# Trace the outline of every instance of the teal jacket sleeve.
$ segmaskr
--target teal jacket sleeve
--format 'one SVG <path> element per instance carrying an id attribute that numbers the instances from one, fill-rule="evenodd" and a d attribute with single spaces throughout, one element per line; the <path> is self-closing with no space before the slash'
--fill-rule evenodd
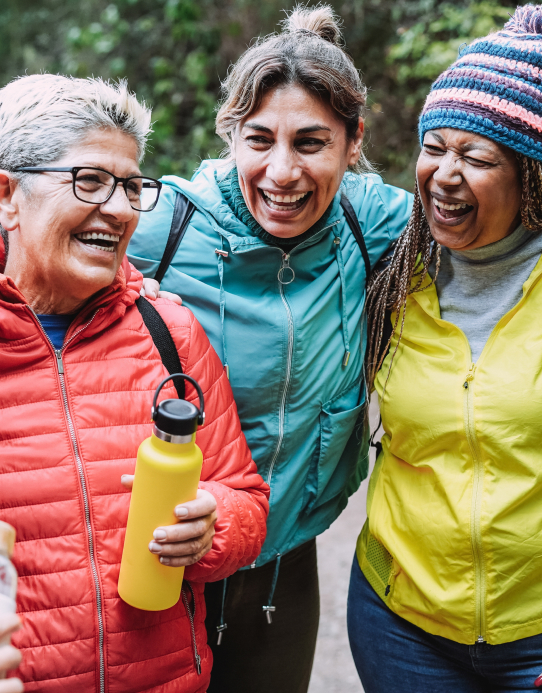
<path id="1" fill-rule="evenodd" d="M 405 190 L 384 183 L 378 175 L 370 175 L 363 178 L 363 184 L 354 183 L 350 186 L 347 177 L 345 181 L 345 190 L 357 214 L 368 251 L 371 264 L 373 268 L 406 227 L 412 209 L 413 195 Z"/>
<path id="2" fill-rule="evenodd" d="M 171 226 L 173 215 L 176 194 L 176 190 L 168 185 L 164 185 L 157 205 L 153 211 L 146 213 L 141 213 L 138 225 L 128 247 L 128 260 L 146 277 L 153 277 L 156 272 L 165 249 Z"/>

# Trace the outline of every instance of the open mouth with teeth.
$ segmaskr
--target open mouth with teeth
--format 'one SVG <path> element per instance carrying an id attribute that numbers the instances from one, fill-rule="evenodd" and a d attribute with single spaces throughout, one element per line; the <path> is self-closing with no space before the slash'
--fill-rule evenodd
<path id="1" fill-rule="evenodd" d="M 473 206 L 466 203 L 445 203 L 436 199 L 435 197 L 432 197 L 433 203 L 441 217 L 448 219 L 458 219 L 470 213 L 474 208 Z"/>
<path id="2" fill-rule="evenodd" d="M 301 193 L 294 193 L 282 195 L 276 195 L 264 190 L 258 189 L 266 205 L 271 209 L 275 211 L 292 211 L 300 209 L 308 200 L 312 196 L 312 191 Z"/>
<path id="3" fill-rule="evenodd" d="M 85 245 L 92 248 L 114 253 L 121 236 L 98 232 L 84 232 L 74 235 L 78 240 Z"/>

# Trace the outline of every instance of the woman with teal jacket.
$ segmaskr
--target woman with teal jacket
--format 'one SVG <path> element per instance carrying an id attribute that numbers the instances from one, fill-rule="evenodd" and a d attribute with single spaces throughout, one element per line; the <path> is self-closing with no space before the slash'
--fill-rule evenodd
<path id="1" fill-rule="evenodd" d="M 367 275 L 405 226 L 412 206 L 409 193 L 383 184 L 378 176 L 366 173 L 368 167 L 361 152 L 365 90 L 350 58 L 339 45 L 340 33 L 331 9 L 295 10 L 281 33 L 254 44 L 232 69 L 225 84 L 225 98 L 217 117 L 217 131 L 229 145 L 230 159 L 203 162 L 191 181 L 172 176 L 163 178 L 164 187 L 157 208 L 141 221 L 129 247 L 130 260 L 148 277 L 155 276 L 168 239 L 176 205 L 185 198 L 196 207 L 162 283 L 163 289 L 180 294 L 200 321 L 228 371 L 246 438 L 262 477 L 272 486 L 267 540 L 257 561 L 228 580 L 227 584 L 206 585 L 208 631 L 215 658 L 210 691 L 245 693 L 275 691 L 302 693 L 308 688 L 318 626 L 319 602 L 315 538 L 335 520 L 367 472 L 368 445 L 364 431 L 365 384 L 362 377 L 365 346 L 364 300 Z M 354 236 L 358 223 L 363 239 Z"/>

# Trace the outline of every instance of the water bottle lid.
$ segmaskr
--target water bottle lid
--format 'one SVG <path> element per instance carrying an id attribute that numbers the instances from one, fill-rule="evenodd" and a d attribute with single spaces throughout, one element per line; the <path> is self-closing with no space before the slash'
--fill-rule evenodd
<path id="1" fill-rule="evenodd" d="M 169 399 L 161 402 L 157 407 L 154 419 L 156 428 L 160 431 L 175 436 L 190 436 L 196 432 L 198 424 L 198 418 L 200 415 L 200 410 L 193 404 L 185 400 L 173 399 Z"/>
<path id="2" fill-rule="evenodd" d="M 8 557 L 11 557 L 13 550 L 15 542 L 16 536 L 16 532 L 14 528 L 6 522 L 0 521 L 0 552 L 7 554 Z"/>

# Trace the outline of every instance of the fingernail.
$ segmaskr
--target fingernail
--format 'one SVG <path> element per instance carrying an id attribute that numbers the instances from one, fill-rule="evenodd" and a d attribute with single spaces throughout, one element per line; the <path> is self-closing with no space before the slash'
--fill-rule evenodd
<path id="1" fill-rule="evenodd" d="M 181 506 L 179 506 L 175 509 L 175 513 L 178 518 L 185 517 L 188 515 L 188 511 L 185 507 Z"/>
<path id="2" fill-rule="evenodd" d="M 165 530 L 160 529 L 156 529 L 153 533 L 153 535 L 154 539 L 159 541 L 162 540 L 166 539 L 167 534 L 166 534 Z"/>
<path id="3" fill-rule="evenodd" d="M 125 480 L 127 479 L 129 475 L 127 474 L 122 474 L 121 476 L 121 480 Z"/>
<path id="4" fill-rule="evenodd" d="M 154 553 L 159 553 L 162 549 L 162 547 L 160 545 L 153 541 L 152 540 L 149 544 L 149 550 Z"/>
<path id="5" fill-rule="evenodd" d="M 160 557 L 160 562 L 165 565 L 169 565 L 170 563 L 170 558 L 166 557 Z"/>

